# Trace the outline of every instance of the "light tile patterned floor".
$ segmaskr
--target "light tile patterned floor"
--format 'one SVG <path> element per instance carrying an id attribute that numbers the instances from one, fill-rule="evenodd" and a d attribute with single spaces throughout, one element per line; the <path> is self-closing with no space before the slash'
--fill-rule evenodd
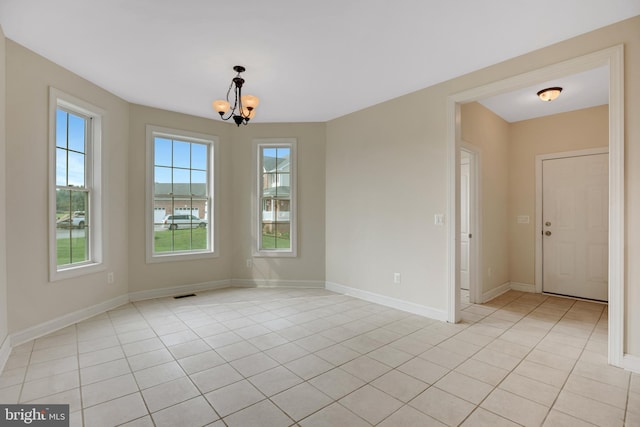
<path id="1" fill-rule="evenodd" d="M 71 426 L 266 426 L 514 426 L 640 426 L 640 376 L 607 365 L 607 310 L 605 305 L 511 291 L 482 306 L 463 302 L 462 324 L 447 324 L 323 290 L 267 289 L 225 289 L 182 299 L 165 298 L 129 304 L 15 348 L 0 378 L 0 403 L 34 402 L 71 404 Z"/>

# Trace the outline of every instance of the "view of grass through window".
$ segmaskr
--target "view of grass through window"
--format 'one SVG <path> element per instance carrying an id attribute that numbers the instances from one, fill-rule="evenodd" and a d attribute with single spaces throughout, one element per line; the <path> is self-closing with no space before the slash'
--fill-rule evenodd
<path id="1" fill-rule="evenodd" d="M 209 211 L 209 145 L 202 143 L 162 136 L 155 136 L 153 141 L 154 145 L 154 206 L 153 252 L 160 254 L 191 252 L 200 252 L 210 249 L 210 236 L 211 228 L 208 223 Z"/>
<path id="2" fill-rule="evenodd" d="M 58 108 L 56 112 L 56 152 L 55 156 L 56 176 L 56 244 L 57 266 L 62 266 L 86 262 L 89 258 L 89 230 L 88 214 L 90 191 L 86 181 L 87 148 L 90 120 L 86 117 Z"/>

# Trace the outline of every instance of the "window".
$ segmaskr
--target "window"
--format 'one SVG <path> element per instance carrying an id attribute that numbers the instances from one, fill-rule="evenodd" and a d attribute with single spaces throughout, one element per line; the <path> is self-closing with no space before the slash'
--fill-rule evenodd
<path id="1" fill-rule="evenodd" d="M 255 141 L 257 157 L 257 194 L 255 219 L 257 240 L 256 255 L 261 256 L 296 256 L 295 171 L 295 153 L 296 141 L 291 139 L 281 140 L 266 139 Z"/>
<path id="2" fill-rule="evenodd" d="M 52 88 L 50 92 L 50 137 L 51 155 L 50 180 L 51 184 L 50 211 L 50 277 L 52 281 L 92 272 L 102 267 L 101 180 L 100 157 L 102 110 Z"/>
<path id="3" fill-rule="evenodd" d="M 148 202 L 148 231 L 147 258 L 148 262 L 204 257 L 214 255 L 214 217 L 213 212 L 214 202 L 214 164 L 216 144 L 215 137 L 188 132 L 147 126 L 148 174 L 148 186 L 150 196 Z"/>

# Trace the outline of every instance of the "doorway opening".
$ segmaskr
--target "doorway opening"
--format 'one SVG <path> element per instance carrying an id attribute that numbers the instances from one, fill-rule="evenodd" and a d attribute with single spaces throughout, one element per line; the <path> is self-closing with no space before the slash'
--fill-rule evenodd
<path id="1" fill-rule="evenodd" d="M 503 80 L 477 87 L 449 96 L 447 100 L 447 137 L 449 180 L 448 215 L 457 220 L 450 222 L 447 232 L 449 237 L 448 261 L 448 321 L 457 322 L 460 318 L 460 213 L 459 191 L 461 132 L 461 104 L 478 101 L 486 97 L 511 91 L 547 81 L 556 78 L 604 66 L 608 67 L 609 75 L 609 136 L 608 140 L 609 156 L 609 203 L 608 218 L 609 225 L 608 296 L 609 302 L 608 317 L 608 362 L 613 365 L 623 367 L 625 362 L 624 351 L 624 92 L 623 88 L 624 76 L 624 64 L 623 45 L 616 46 Z"/>

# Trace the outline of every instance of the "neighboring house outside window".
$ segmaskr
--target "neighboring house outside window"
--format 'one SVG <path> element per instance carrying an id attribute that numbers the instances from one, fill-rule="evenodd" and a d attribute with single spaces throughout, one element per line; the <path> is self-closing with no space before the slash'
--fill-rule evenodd
<path id="1" fill-rule="evenodd" d="M 51 194 L 49 207 L 51 224 L 50 229 L 50 280 L 57 280 L 93 272 L 102 269 L 102 214 L 101 167 L 101 131 L 103 110 L 55 89 L 50 88 L 50 170 Z"/>
<path id="2" fill-rule="evenodd" d="M 206 257 L 215 255 L 214 234 L 215 226 L 214 217 L 214 162 L 217 143 L 215 137 L 183 131 L 147 126 L 147 162 L 148 166 L 147 187 L 149 196 L 147 202 L 147 262 Z"/>
<path id="3" fill-rule="evenodd" d="M 296 139 L 261 139 L 254 142 L 257 163 L 256 168 L 257 173 L 256 204 L 257 209 L 254 209 L 254 220 L 257 245 L 254 252 L 255 256 L 296 256 L 296 195 L 295 191 L 296 157 Z"/>

